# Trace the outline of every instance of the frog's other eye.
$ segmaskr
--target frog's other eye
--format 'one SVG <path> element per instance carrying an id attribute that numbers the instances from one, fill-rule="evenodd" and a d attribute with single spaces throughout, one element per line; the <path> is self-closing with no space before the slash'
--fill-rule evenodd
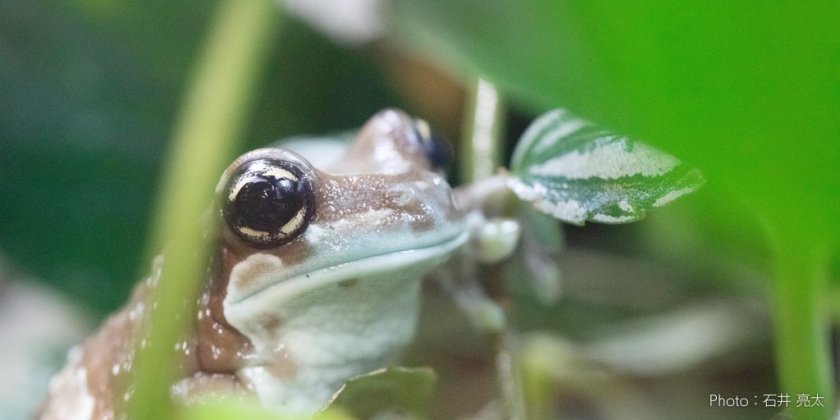
<path id="1" fill-rule="evenodd" d="M 314 214 L 315 204 L 312 182 L 305 168 L 294 162 L 276 159 L 261 158 L 246 162 L 234 171 L 227 186 L 224 206 L 222 210 L 223 215 L 231 230 L 244 241 L 256 247 L 267 248 L 279 246 L 293 239 L 306 230 Z"/>
<path id="2" fill-rule="evenodd" d="M 450 161 L 449 151 L 440 136 L 433 132 L 427 122 L 421 119 L 414 119 L 413 126 L 416 137 L 424 151 L 425 155 L 433 170 L 446 170 L 449 165 Z"/>

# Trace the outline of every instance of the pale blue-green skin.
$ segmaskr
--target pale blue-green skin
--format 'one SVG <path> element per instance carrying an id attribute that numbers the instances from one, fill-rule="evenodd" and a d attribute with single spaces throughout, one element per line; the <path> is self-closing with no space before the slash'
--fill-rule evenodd
<path id="1" fill-rule="evenodd" d="M 315 147 L 313 158 L 320 165 L 319 178 L 323 196 L 318 206 L 319 214 L 303 234 L 308 250 L 302 262 L 284 263 L 284 256 L 269 252 L 254 252 L 232 268 L 223 310 L 227 321 L 249 339 L 255 350 L 251 358 L 237 373 L 255 392 L 265 405 L 308 415 L 321 408 L 348 378 L 385 366 L 413 337 L 419 309 L 419 284 L 424 274 L 441 263 L 466 241 L 467 235 L 461 213 L 454 207 L 449 184 L 414 155 L 404 156 L 390 144 L 410 134 L 410 120 L 398 111 L 383 111 L 375 116 L 362 130 L 346 156 L 331 164 L 319 158 L 332 155 Z M 373 146 L 360 152 L 358 145 L 363 142 Z"/>

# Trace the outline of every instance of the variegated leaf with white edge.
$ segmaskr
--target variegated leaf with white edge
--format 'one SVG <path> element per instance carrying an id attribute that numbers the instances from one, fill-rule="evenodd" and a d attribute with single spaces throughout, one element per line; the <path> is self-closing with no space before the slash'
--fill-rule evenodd
<path id="1" fill-rule="evenodd" d="M 562 109 L 556 109 L 545 114 L 533 122 L 520 139 L 512 158 L 510 186 L 521 199 L 532 202 L 537 209 L 565 222 L 580 224 L 590 221 L 605 223 L 627 223 L 642 219 L 647 212 L 695 190 L 704 182 L 700 171 L 681 162 L 677 158 L 644 143 L 610 132 L 587 121 L 578 118 Z"/>

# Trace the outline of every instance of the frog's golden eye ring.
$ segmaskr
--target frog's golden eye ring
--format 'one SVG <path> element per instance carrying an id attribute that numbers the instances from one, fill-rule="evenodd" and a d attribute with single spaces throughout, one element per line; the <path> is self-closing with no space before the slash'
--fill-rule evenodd
<path id="1" fill-rule="evenodd" d="M 450 163 L 450 152 L 445 142 L 432 130 L 427 122 L 421 119 L 414 119 L 413 123 L 413 127 L 416 139 L 420 144 L 430 165 L 431 169 L 436 170 L 447 170 Z"/>
<path id="2" fill-rule="evenodd" d="M 279 246 L 293 239 L 305 231 L 314 215 L 315 203 L 311 179 L 306 175 L 307 171 L 297 163 L 278 159 L 260 158 L 243 163 L 232 175 L 226 189 L 225 204 L 222 211 L 225 219 L 232 231 L 243 240 L 256 247 L 267 248 Z"/>

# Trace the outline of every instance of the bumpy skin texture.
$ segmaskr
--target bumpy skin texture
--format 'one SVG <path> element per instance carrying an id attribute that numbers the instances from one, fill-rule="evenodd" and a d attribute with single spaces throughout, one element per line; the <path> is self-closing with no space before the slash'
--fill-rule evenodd
<path id="1" fill-rule="evenodd" d="M 50 382 L 48 399 L 41 408 L 40 417 L 50 419 L 114 418 L 114 405 L 118 398 L 125 395 L 116 395 L 117 390 L 126 390 L 124 384 L 133 362 L 134 352 L 134 338 L 140 335 L 147 308 L 149 290 L 155 287 L 160 274 L 160 259 L 156 259 L 151 276 L 136 286 L 129 301 L 123 309 L 108 318 L 97 333 L 89 338 L 80 346 L 70 350 L 67 364 Z"/>
<path id="2" fill-rule="evenodd" d="M 256 396 L 267 406 L 312 414 L 347 378 L 386 364 L 412 337 L 418 309 L 419 279 L 466 240 L 461 212 L 455 207 L 448 184 L 429 164 L 425 147 L 414 126 L 414 121 L 400 111 L 386 110 L 371 118 L 348 149 L 343 159 L 318 170 L 297 155 L 281 149 L 258 149 L 237 159 L 224 173 L 216 191 L 224 198 L 230 176 L 242 163 L 258 158 L 293 160 L 306 167 L 317 211 L 304 233 L 273 249 L 252 246 L 231 231 L 218 213 L 217 250 L 208 268 L 192 329 L 186 333 L 175 349 L 181 361 L 181 380 L 172 386 L 173 398 L 186 403 L 215 394 Z M 67 366 L 51 381 L 48 399 L 41 407 L 40 417 L 47 419 L 121 418 L 120 406 L 131 397 L 130 375 L 136 346 L 148 345 L 148 337 L 142 337 L 143 325 L 154 305 L 151 298 L 160 278 L 162 260 L 156 259 L 151 276 L 136 287 L 127 306 L 109 318 L 95 335 L 69 353 Z"/>
<path id="3" fill-rule="evenodd" d="M 80 346 L 70 350 L 67 364 L 50 382 L 48 398 L 40 409 L 39 417 L 45 419 L 100 419 L 119 418 L 120 407 L 133 396 L 129 381 L 135 353 L 135 345 L 146 346 L 149 339 L 142 336 L 144 323 L 154 305 L 151 297 L 159 282 L 162 262 L 158 257 L 153 265 L 152 274 L 136 286 L 123 309 L 110 316 L 95 334 L 90 337 Z M 213 293 L 214 280 L 203 291 L 199 300 L 194 329 L 184 337 L 175 350 L 185 384 L 175 397 L 184 400 L 219 393 L 231 395 L 246 395 L 249 391 L 234 374 L 250 350 L 250 341 L 228 325 L 221 310 L 221 302 Z"/>

